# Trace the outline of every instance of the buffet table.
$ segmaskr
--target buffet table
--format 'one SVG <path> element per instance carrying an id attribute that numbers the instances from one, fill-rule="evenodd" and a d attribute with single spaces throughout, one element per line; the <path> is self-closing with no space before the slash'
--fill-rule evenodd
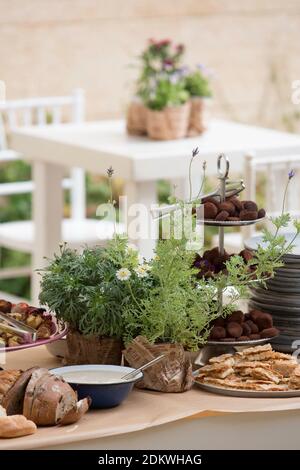
<path id="1" fill-rule="evenodd" d="M 204 392 L 195 387 L 191 391 L 180 394 L 166 394 L 134 390 L 126 401 L 119 407 L 106 410 L 92 410 L 85 415 L 80 422 L 70 426 L 46 428 L 39 428 L 36 434 L 14 439 L 0 439 L 0 450 L 11 449 L 171 449 L 292 449 L 299 448 L 299 440 L 300 398 L 274 399 L 253 399 L 224 397 Z M 58 365 L 60 361 L 50 355 L 44 346 L 29 350 L 7 354 L 6 368 L 20 368 L 25 369 L 34 365 L 50 368 Z"/>

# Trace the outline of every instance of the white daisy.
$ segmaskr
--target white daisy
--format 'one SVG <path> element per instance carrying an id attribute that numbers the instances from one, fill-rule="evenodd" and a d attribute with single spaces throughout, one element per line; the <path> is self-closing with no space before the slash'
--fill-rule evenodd
<path id="1" fill-rule="evenodd" d="M 139 265 L 135 270 L 136 273 L 139 278 L 144 278 L 148 276 L 149 265 Z"/>
<path id="2" fill-rule="evenodd" d="M 125 281 L 129 279 L 131 275 L 131 272 L 126 268 L 120 268 L 116 273 L 116 277 L 121 281 Z"/>

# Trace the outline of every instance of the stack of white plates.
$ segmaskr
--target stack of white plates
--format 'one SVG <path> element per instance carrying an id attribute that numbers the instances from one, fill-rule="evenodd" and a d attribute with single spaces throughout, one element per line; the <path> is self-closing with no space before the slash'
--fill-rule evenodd
<path id="1" fill-rule="evenodd" d="M 275 326 L 280 330 L 280 336 L 274 339 L 272 343 L 275 349 L 287 352 L 291 352 L 295 349 L 293 342 L 300 339 L 300 240 L 296 239 L 292 252 L 283 257 L 284 266 L 276 270 L 275 277 L 267 281 L 267 289 L 260 287 L 251 288 L 251 298 L 249 306 L 263 311 L 272 314 Z M 250 239 L 245 242 L 245 247 L 252 250 L 256 249 L 258 244 L 263 245 L 262 238 L 257 236 Z M 291 240 L 292 234 L 285 234 L 287 241 Z"/>

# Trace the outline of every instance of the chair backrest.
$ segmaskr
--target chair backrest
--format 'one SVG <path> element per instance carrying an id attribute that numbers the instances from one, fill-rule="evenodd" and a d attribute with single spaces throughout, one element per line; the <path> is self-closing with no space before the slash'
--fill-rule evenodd
<path id="1" fill-rule="evenodd" d="M 256 193 L 257 173 L 264 173 L 266 177 L 265 191 L 266 209 L 268 215 L 278 215 L 281 211 L 285 188 L 287 183 L 288 175 L 291 170 L 295 170 L 295 179 L 300 181 L 300 155 L 287 155 L 267 157 L 256 157 L 254 154 L 246 155 L 245 164 L 245 183 L 246 187 L 245 194 L 247 199 L 252 200 L 256 200 Z M 286 197 L 285 210 L 291 213 L 292 216 L 300 216 L 300 196 L 299 191 L 300 185 L 294 181 L 289 187 Z M 253 233 L 253 225 L 244 230 L 244 236 L 248 236 Z"/>
<path id="2" fill-rule="evenodd" d="M 14 159 L 20 159 L 20 155 L 14 154 L 8 147 L 7 136 L 9 132 L 17 127 L 35 125 L 39 126 L 50 125 L 55 125 L 61 123 L 63 118 L 63 112 L 69 111 L 69 122 L 79 123 L 85 120 L 85 98 L 84 91 L 80 89 L 75 89 L 71 96 L 45 97 L 41 97 L 26 99 L 0 101 L 0 161 L 10 161 Z M 82 169 L 78 168 L 71 169 L 71 217 L 77 219 L 81 219 L 85 217 L 86 204 L 85 185 L 85 175 Z M 22 192 L 22 187 L 18 188 L 19 183 L 13 183 L 16 192 Z M 24 188 L 30 188 L 30 185 L 23 185 Z"/>

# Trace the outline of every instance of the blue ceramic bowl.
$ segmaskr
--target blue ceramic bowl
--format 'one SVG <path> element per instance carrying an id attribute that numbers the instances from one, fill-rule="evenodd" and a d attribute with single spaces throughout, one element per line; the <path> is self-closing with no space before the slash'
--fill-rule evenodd
<path id="1" fill-rule="evenodd" d="M 134 368 L 111 365 L 76 365 L 52 369 L 51 373 L 63 377 L 77 393 L 79 400 L 88 396 L 92 399 L 91 408 L 97 409 L 102 408 L 110 408 L 119 405 L 128 395 L 136 382 L 144 377 L 142 371 L 132 380 L 121 381 L 109 383 L 109 379 L 103 383 L 82 383 L 81 379 L 79 384 L 75 378 L 68 378 L 67 374 L 75 372 L 78 373 L 82 373 L 82 376 L 88 374 L 88 371 L 99 372 L 103 378 L 103 373 L 120 373 L 124 375 L 135 370 Z"/>

